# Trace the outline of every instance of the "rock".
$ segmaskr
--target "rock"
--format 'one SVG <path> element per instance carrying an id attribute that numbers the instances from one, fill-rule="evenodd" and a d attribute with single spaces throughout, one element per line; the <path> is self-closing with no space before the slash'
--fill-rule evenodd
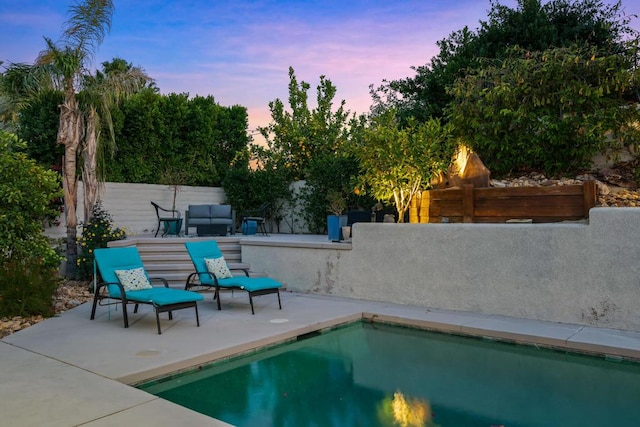
<path id="1" fill-rule="evenodd" d="M 467 146 L 461 145 L 454 155 L 451 165 L 446 174 L 441 172 L 430 180 L 430 187 L 434 189 L 443 189 L 449 187 L 460 187 L 466 184 L 471 184 L 477 188 L 490 187 L 490 171 L 486 167 L 477 154 L 472 151 Z"/>
<path id="2" fill-rule="evenodd" d="M 490 171 L 481 160 L 478 155 L 465 146 L 461 146 L 455 155 L 454 160 L 448 171 L 448 186 L 453 187 L 462 187 L 463 185 L 470 184 L 477 188 L 489 187 L 490 183 Z"/>

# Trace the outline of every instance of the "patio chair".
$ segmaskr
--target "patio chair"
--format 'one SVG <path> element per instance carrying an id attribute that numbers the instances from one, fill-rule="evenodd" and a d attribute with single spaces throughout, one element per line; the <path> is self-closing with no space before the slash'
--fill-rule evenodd
<path id="1" fill-rule="evenodd" d="M 252 314 L 255 314 L 253 302 L 253 297 L 273 293 L 277 294 L 279 308 L 282 309 L 279 291 L 283 284 L 269 277 L 249 277 L 249 270 L 243 269 L 245 276 L 233 276 L 230 271 L 216 241 L 212 240 L 203 240 L 205 241 L 185 242 L 186 249 L 194 265 L 196 271 L 188 276 L 185 287 L 185 291 L 194 288 L 215 288 L 214 297 L 217 301 L 218 310 L 221 310 L 220 289 L 242 290 L 248 292 Z"/>
<path id="2" fill-rule="evenodd" d="M 249 221 L 255 221 L 258 231 L 265 236 L 268 236 L 266 229 L 265 223 L 267 214 L 270 207 L 270 203 L 263 203 L 258 209 L 250 211 L 244 212 L 242 220 L 243 230 L 248 222 Z"/>
<path id="3" fill-rule="evenodd" d="M 195 309 L 197 326 L 200 326 L 197 305 L 197 301 L 203 300 L 203 296 L 195 292 L 169 288 L 166 280 L 162 278 L 149 278 L 142 263 L 137 247 L 125 247 L 121 248 L 100 248 L 95 250 L 94 273 L 99 272 L 102 281 L 96 283 L 94 291 L 94 299 L 90 319 L 94 320 L 97 305 L 122 304 L 124 327 L 128 328 L 127 304 L 135 304 L 134 313 L 137 313 L 139 304 L 148 304 L 153 306 L 156 316 L 158 334 L 161 334 L 159 314 L 168 311 L 169 319 L 172 320 L 172 311 L 180 309 L 193 307 Z M 164 286 L 160 287 L 152 286 L 153 282 L 159 282 Z M 117 301 L 104 303 L 101 302 L 108 299 Z"/>
<path id="4" fill-rule="evenodd" d="M 151 201 L 150 202 L 155 209 L 158 223 L 154 237 L 157 237 L 157 235 L 163 222 L 165 225 L 165 229 L 161 237 L 163 237 L 168 234 L 174 234 L 179 235 L 182 224 L 179 210 L 170 209 L 166 209 L 161 207 L 157 204 Z M 170 213 L 172 216 L 168 216 L 164 213 Z"/>

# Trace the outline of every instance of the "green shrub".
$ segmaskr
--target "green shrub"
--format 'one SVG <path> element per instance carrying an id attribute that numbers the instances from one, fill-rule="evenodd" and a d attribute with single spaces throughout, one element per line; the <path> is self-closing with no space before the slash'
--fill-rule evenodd
<path id="1" fill-rule="evenodd" d="M 56 274 L 56 269 L 43 267 L 36 258 L 28 258 L 24 260 L 13 259 L 6 262 L 0 272 L 0 317 L 26 316 L 41 315 L 46 317 L 53 315 L 53 296 L 62 279 Z"/>
<path id="2" fill-rule="evenodd" d="M 81 280 L 90 280 L 93 276 L 93 272 L 94 250 L 98 248 L 106 248 L 109 241 L 122 240 L 126 238 L 126 233 L 123 229 L 115 227 L 110 214 L 103 209 L 101 201 L 97 201 L 92 211 L 92 216 L 88 223 L 83 225 L 83 229 L 82 234 L 78 240 L 79 250 L 79 255 L 77 259 L 78 271 L 78 278 Z"/>
<path id="3" fill-rule="evenodd" d="M 41 264 L 45 268 L 58 268 L 61 258 L 52 248 L 43 232 L 43 225 L 47 219 L 57 216 L 59 212 L 52 202 L 63 194 L 57 174 L 38 165 L 24 153 L 26 144 L 14 135 L 0 130 L 0 201 L 0 268 L 5 268 L 5 264 L 13 260 L 24 260 L 32 258 Z"/>
<path id="4" fill-rule="evenodd" d="M 24 153 L 26 144 L 14 135 L 0 130 L 0 211 L 0 316 L 22 316 L 39 315 L 48 316 L 52 314 L 52 297 L 60 281 L 56 273 L 63 258 L 54 250 L 43 232 L 43 224 L 49 219 L 59 214 L 51 202 L 62 195 L 59 179 L 55 172 L 50 171 L 38 165 Z"/>

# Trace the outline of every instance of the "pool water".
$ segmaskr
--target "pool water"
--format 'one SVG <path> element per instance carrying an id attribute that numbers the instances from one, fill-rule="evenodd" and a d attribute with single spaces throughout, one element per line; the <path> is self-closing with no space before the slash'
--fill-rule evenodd
<path id="1" fill-rule="evenodd" d="M 143 390 L 199 412 L 237 426 L 439 426 L 443 427 L 608 426 L 640 426 L 640 364 L 444 334 L 396 326 L 358 322 L 354 324 L 291 343 L 140 386 Z"/>

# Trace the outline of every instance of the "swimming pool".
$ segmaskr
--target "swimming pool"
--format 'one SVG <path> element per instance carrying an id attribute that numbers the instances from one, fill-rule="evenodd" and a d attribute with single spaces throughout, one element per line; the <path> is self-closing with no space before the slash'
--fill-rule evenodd
<path id="1" fill-rule="evenodd" d="M 139 386 L 143 390 L 197 411 L 237 426 L 414 426 L 564 426 L 636 426 L 640 424 L 640 364 L 437 333 L 390 325 L 357 322 L 325 333 L 303 337 L 298 341 Z"/>

